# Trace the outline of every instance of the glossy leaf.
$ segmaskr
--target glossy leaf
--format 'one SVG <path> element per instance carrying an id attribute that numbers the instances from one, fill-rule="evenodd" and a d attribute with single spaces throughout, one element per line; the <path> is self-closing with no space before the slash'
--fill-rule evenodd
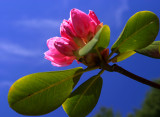
<path id="1" fill-rule="evenodd" d="M 48 113 L 56 109 L 67 99 L 76 83 L 78 82 L 84 70 L 80 67 L 72 69 L 61 71 L 47 72 L 37 73 L 28 75 L 21 78 L 14 83 L 9 90 L 8 99 L 9 104 L 12 109 L 21 114 L 28 115 L 40 115 Z"/>
<path id="2" fill-rule="evenodd" d="M 88 42 L 84 47 L 79 50 L 79 55 L 82 56 L 86 55 L 87 54 L 92 51 L 95 51 L 95 47 L 99 49 L 99 50 L 103 50 L 104 49 L 109 45 L 110 37 L 110 30 L 109 26 L 105 25 L 96 33 L 96 34 L 91 41 Z"/>
<path id="3" fill-rule="evenodd" d="M 141 49 L 151 44 L 155 39 L 158 33 L 159 29 L 159 20 L 157 16 L 153 13 L 149 11 L 141 11 L 132 16 L 128 21 L 126 25 L 118 39 L 114 44 L 112 47 L 112 51 L 118 53 L 123 53 L 129 51 L 140 49 Z"/>
<path id="4" fill-rule="evenodd" d="M 114 63 L 122 61 L 128 58 L 136 53 L 135 51 L 129 51 L 124 53 L 123 53 L 116 56 L 112 61 Z"/>
<path id="5" fill-rule="evenodd" d="M 97 103 L 101 92 L 102 84 L 102 78 L 99 76 L 94 76 L 88 80 L 78 87 L 62 105 L 65 111 L 69 116 L 70 117 L 84 117 L 90 113 L 93 109 Z"/>
<path id="6" fill-rule="evenodd" d="M 146 47 L 142 49 L 138 50 L 136 50 L 136 52 L 147 56 L 150 57 L 160 59 L 160 41 L 154 41 L 153 43 Z"/>
<path id="7" fill-rule="evenodd" d="M 103 50 L 108 47 L 110 40 L 110 29 L 108 25 L 104 25 L 101 31 L 98 42 L 97 42 L 96 46 L 99 50 Z"/>

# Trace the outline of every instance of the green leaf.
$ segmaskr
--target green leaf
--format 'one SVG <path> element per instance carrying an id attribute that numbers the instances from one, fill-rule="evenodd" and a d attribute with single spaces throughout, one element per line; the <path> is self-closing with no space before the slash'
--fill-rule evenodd
<path id="1" fill-rule="evenodd" d="M 122 61 L 128 58 L 137 52 L 133 51 L 128 51 L 121 54 L 118 54 L 112 61 L 113 63 Z"/>
<path id="2" fill-rule="evenodd" d="M 99 50 L 103 50 L 108 47 L 110 40 L 110 29 L 108 25 L 104 25 L 101 31 L 98 42 L 97 42 L 96 46 Z"/>
<path id="3" fill-rule="evenodd" d="M 9 104 L 12 109 L 21 114 L 28 115 L 40 115 L 48 113 L 58 108 L 68 97 L 71 94 L 72 90 L 80 78 L 83 73 L 83 69 L 80 67 L 72 69 L 61 71 L 47 72 L 37 73 L 28 75 L 21 78 L 14 83 L 9 90 L 8 99 Z"/>
<path id="4" fill-rule="evenodd" d="M 102 84 L 102 78 L 99 76 L 94 76 L 88 80 L 81 85 L 72 93 L 71 94 L 69 98 L 62 104 L 64 105 L 62 105 L 65 111 L 69 116 L 70 117 L 84 117 L 90 113 L 93 109 L 97 103 L 101 92 Z"/>
<path id="5" fill-rule="evenodd" d="M 97 51 L 95 50 L 95 46 L 100 50 L 102 50 L 106 48 L 109 44 L 110 38 L 110 30 L 109 26 L 105 25 L 96 33 L 96 34 L 91 41 L 88 42 L 84 47 L 79 50 L 79 55 L 82 56 L 86 55 L 87 54 L 92 51 Z"/>
<path id="6" fill-rule="evenodd" d="M 159 20 L 157 16 L 153 13 L 149 11 L 140 11 L 131 17 L 128 21 L 126 25 L 118 39 L 114 44 L 112 47 L 112 52 L 115 53 L 123 53 L 129 51 L 140 49 L 141 49 L 151 44 L 155 39 L 158 33 L 159 29 Z"/>
<path id="7" fill-rule="evenodd" d="M 160 41 L 154 41 L 153 43 L 146 47 L 142 49 L 138 50 L 136 50 L 136 52 L 147 56 L 150 57 L 160 59 Z"/>

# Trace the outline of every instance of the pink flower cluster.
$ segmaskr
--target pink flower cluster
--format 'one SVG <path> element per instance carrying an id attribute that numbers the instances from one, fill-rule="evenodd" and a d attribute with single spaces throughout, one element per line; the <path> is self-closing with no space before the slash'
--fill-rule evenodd
<path id="1" fill-rule="evenodd" d="M 60 27 L 60 31 L 61 37 L 54 37 L 47 40 L 47 45 L 49 49 L 48 51 L 43 54 L 45 54 L 45 58 L 51 61 L 52 63 L 52 65 L 60 67 L 70 65 L 76 57 L 75 52 L 79 50 L 81 48 L 87 43 L 91 40 L 98 30 L 98 26 L 100 25 L 100 22 L 94 12 L 90 10 L 88 15 L 85 13 L 77 9 L 72 9 L 70 12 L 70 16 L 69 20 L 63 20 L 63 21 Z"/>

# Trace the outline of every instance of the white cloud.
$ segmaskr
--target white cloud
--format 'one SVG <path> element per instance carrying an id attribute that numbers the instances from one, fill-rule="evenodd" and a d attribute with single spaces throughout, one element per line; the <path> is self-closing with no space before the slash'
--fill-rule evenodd
<path id="1" fill-rule="evenodd" d="M 128 0 L 121 0 L 121 5 L 120 3 L 119 8 L 118 6 L 115 12 L 115 14 L 116 22 L 118 27 L 121 25 L 122 21 L 122 17 L 123 13 L 129 9 L 128 2 Z"/>
<path id="2" fill-rule="evenodd" d="M 23 26 L 31 28 L 56 28 L 60 26 L 61 21 L 57 20 L 43 19 L 27 19 L 23 20 L 20 20 L 15 22 L 15 24 L 19 26 Z"/>
<path id="3" fill-rule="evenodd" d="M 33 52 L 33 50 L 29 50 L 22 47 L 16 44 L 12 43 L 8 43 L 0 42 L 0 53 L 11 54 L 23 56 L 27 57 L 28 56 L 35 56 L 39 54 L 40 52 L 34 50 Z"/>

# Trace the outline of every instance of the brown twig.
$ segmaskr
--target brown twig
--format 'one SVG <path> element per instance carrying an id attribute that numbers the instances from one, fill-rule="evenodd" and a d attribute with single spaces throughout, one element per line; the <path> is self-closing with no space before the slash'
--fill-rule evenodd
<path id="1" fill-rule="evenodd" d="M 112 72 L 117 72 L 129 77 L 130 78 L 137 81 L 150 86 L 156 88 L 160 89 L 160 84 L 158 84 L 154 82 L 150 81 L 146 79 L 136 75 L 128 71 L 121 67 L 116 64 L 113 64 L 112 66 L 108 64 L 104 65 L 104 64 L 100 67 L 102 67 L 102 69 Z"/>

